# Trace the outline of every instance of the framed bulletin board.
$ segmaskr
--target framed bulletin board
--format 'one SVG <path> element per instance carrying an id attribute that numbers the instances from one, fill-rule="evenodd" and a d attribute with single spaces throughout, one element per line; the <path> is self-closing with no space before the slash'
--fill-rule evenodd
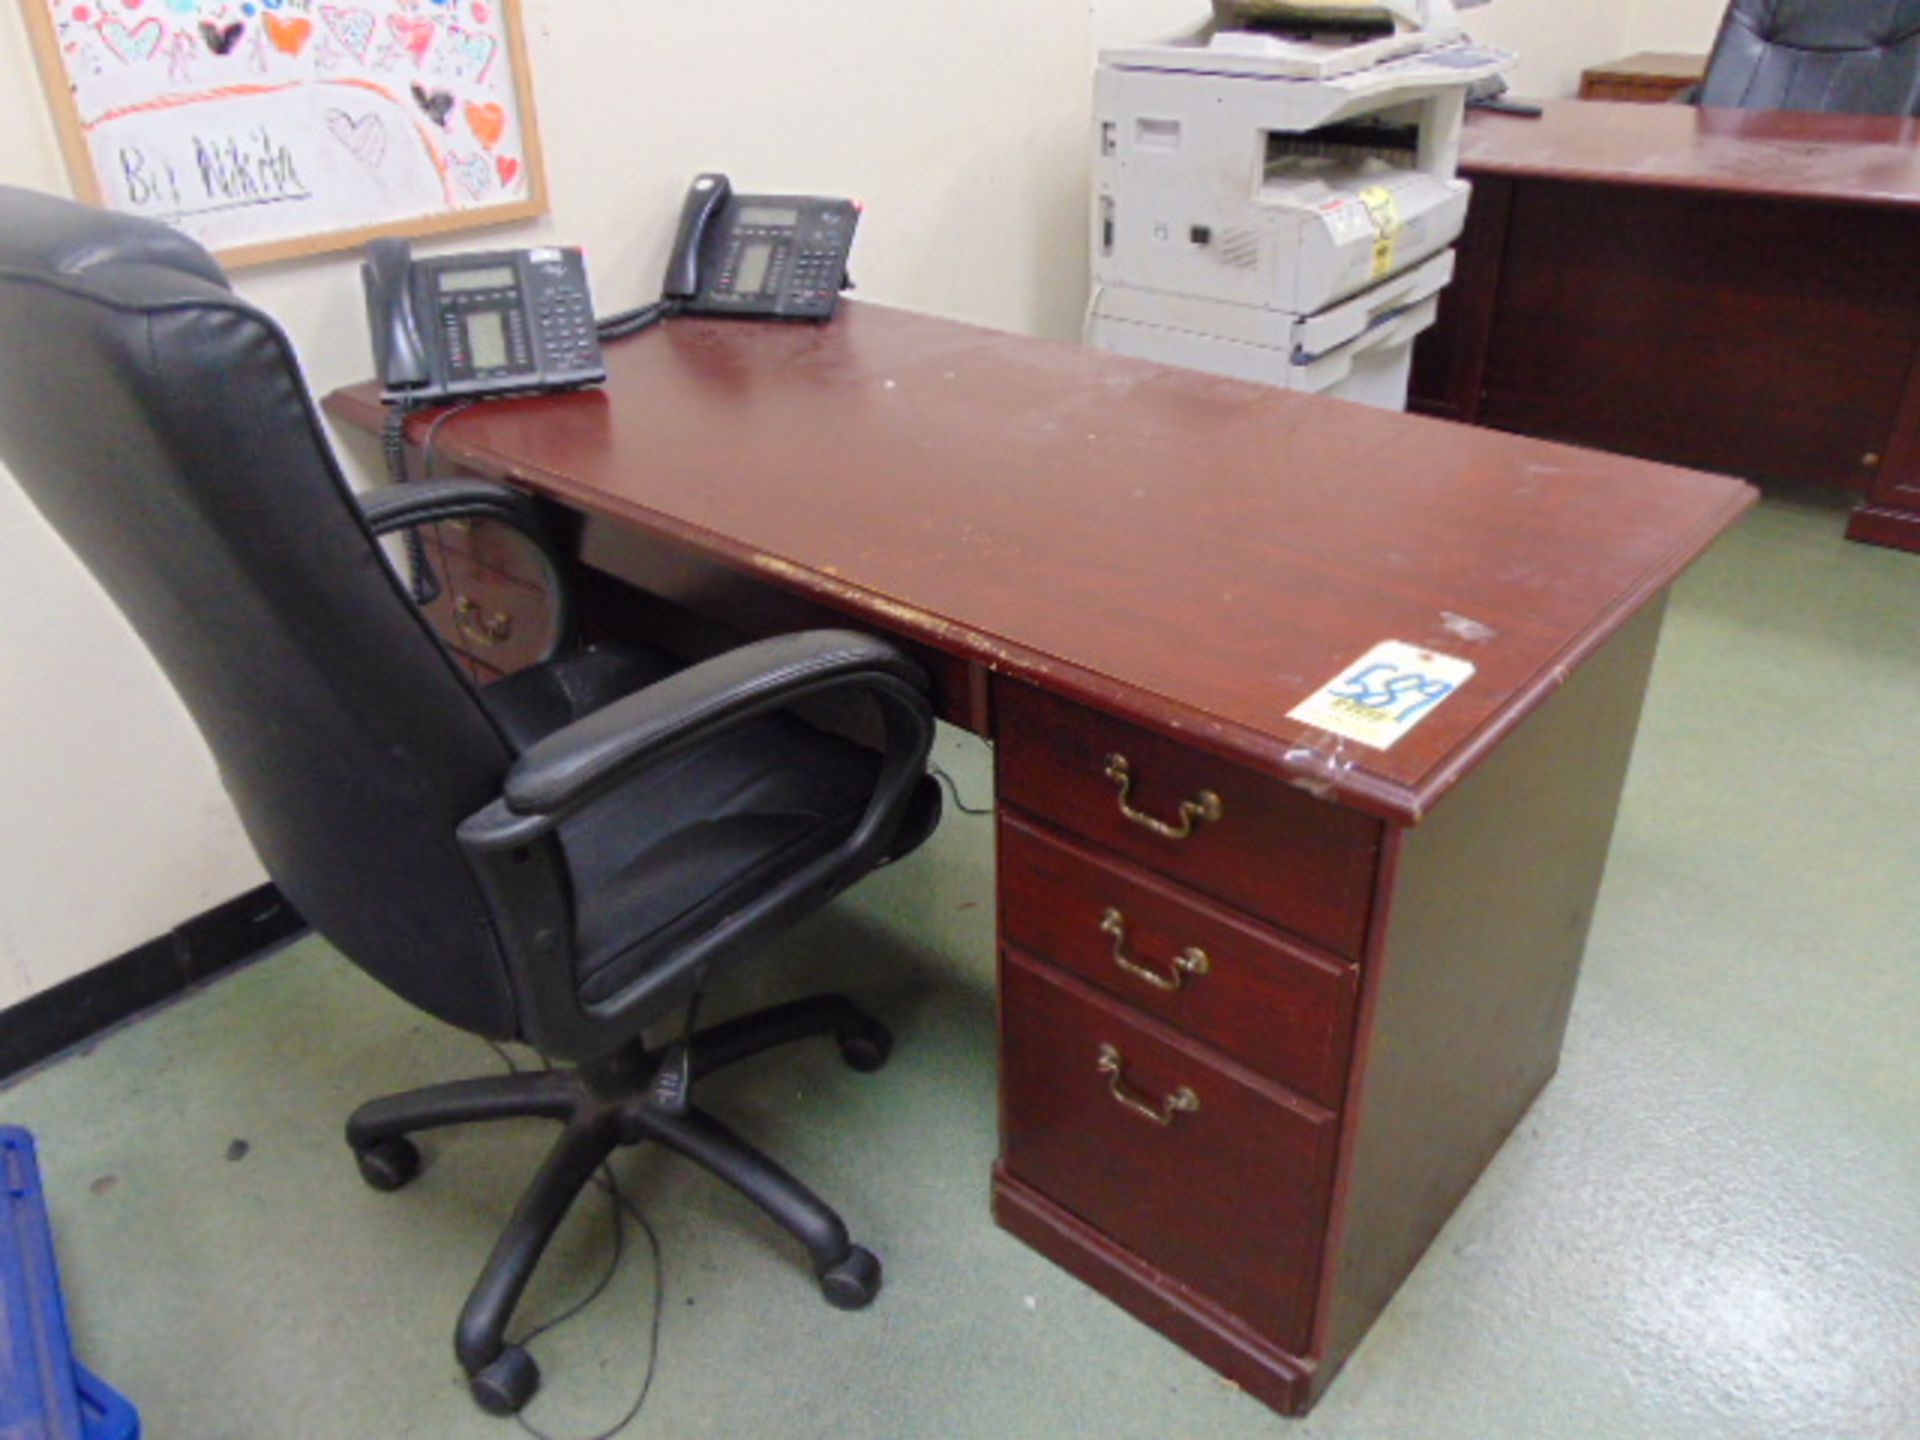
<path id="1" fill-rule="evenodd" d="M 194 237 L 231 266 L 360 246 L 372 236 L 428 234 L 528 217 L 546 208 L 545 182 L 517 0 L 22 0 L 68 168 L 80 197 L 109 209 L 159 218 Z"/>

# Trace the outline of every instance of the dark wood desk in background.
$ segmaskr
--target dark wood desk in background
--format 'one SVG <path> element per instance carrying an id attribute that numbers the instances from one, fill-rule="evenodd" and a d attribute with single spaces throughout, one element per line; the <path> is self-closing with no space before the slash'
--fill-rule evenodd
<path id="1" fill-rule="evenodd" d="M 1438 325 L 1416 349 L 1412 404 L 1417 412 L 1755 478 L 1836 487 L 1863 495 L 1847 533 L 1856 539 L 1920 551 L 1920 245 L 1920 127 L 1909 120 L 1556 101 L 1539 121 L 1478 114 L 1468 124 L 1461 165 L 1476 187 L 1456 283 L 1443 299 Z"/>
<path id="2" fill-rule="evenodd" d="M 1676 96 L 1704 79 L 1707 57 L 1703 54 L 1641 52 L 1617 61 L 1590 68 L 1582 73 L 1580 96 L 1581 100 L 1664 104 L 1672 102 Z"/>
<path id="3" fill-rule="evenodd" d="M 1668 585 L 1754 498 L 1738 482 L 1324 401 L 855 303 L 827 328 L 684 319 L 610 349 L 606 390 L 492 404 L 449 419 L 435 439 L 444 459 L 524 486 L 580 518 L 579 555 L 602 573 L 599 629 L 671 603 L 744 632 L 848 623 L 893 635 L 927 658 L 944 715 L 996 742 L 1002 1121 L 993 1210 L 1003 1225 L 1277 1408 L 1302 1411 L 1326 1384 L 1555 1069 Z M 1373 751 L 1285 718 L 1288 710 L 1385 639 L 1470 658 L 1478 672 L 1390 751 Z M 330 397 L 334 417 L 370 429 L 380 421 L 370 386 Z"/>

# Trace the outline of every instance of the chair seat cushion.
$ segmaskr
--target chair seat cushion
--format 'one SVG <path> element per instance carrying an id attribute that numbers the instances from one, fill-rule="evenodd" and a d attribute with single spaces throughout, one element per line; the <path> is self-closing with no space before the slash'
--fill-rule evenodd
<path id="1" fill-rule="evenodd" d="M 522 752 L 542 738 L 589 713 L 669 675 L 682 667 L 662 652 L 627 646 L 605 645 L 585 648 L 518 672 L 482 689 L 483 703 L 515 749 Z"/>
<path id="2" fill-rule="evenodd" d="M 734 909 L 831 850 L 849 835 L 870 801 L 879 769 L 878 755 L 783 713 L 762 718 L 669 760 L 604 796 L 559 829 L 574 891 L 577 989 L 584 1003 L 607 1000 L 681 943 L 708 930 Z M 622 646 L 588 648 L 516 674 L 481 691 L 490 712 L 520 751 L 581 716 L 675 672 L 680 664 L 662 653 Z M 938 823 L 940 793 L 929 778 L 916 794 L 891 851 L 896 858 L 916 848 Z"/>
<path id="3" fill-rule="evenodd" d="M 577 977 L 581 999 L 592 1005 L 615 994 L 683 940 L 708 930 L 732 910 L 829 851 L 849 835 L 872 797 L 879 757 L 784 714 L 758 720 L 642 774 L 562 826 L 561 838 L 575 886 Z"/>

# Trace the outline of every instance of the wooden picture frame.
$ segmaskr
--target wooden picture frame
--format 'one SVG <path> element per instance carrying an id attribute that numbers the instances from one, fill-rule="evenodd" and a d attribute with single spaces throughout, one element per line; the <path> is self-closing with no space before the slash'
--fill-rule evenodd
<path id="1" fill-rule="evenodd" d="M 526 219 L 547 212 L 548 194 L 519 0 L 168 0 L 20 0 L 64 159 L 78 198 L 106 209 L 154 215 L 199 240 L 230 269 L 355 248 L 378 236 L 420 237 Z"/>

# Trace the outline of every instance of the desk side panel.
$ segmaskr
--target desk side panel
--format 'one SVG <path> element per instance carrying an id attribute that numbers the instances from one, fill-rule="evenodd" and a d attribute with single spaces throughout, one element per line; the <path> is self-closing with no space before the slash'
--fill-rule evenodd
<path id="1" fill-rule="evenodd" d="M 1493 428 L 1753 478 L 1864 490 L 1889 444 L 1920 335 L 1920 270 L 1887 262 L 1920 243 L 1920 216 L 1903 212 L 1626 186 L 1529 180 L 1515 184 L 1495 313 L 1490 318 L 1477 421 Z"/>
<path id="2" fill-rule="evenodd" d="M 1322 1389 L 1413 1267 L 1556 1069 L 1664 611 L 1664 593 L 1597 653 L 1416 831 L 1403 832 L 1378 956 L 1365 967 L 1349 1122 L 1336 1198 L 1314 1384 Z"/>
<path id="3" fill-rule="evenodd" d="M 1907 373 L 1896 431 L 1862 505 L 1855 511 L 1847 532 L 1851 539 L 1920 553 L 1920 354 Z"/>
<path id="4" fill-rule="evenodd" d="M 1415 344 L 1410 383 L 1409 408 L 1413 413 L 1470 424 L 1477 423 L 1492 326 L 1496 313 L 1514 186 L 1506 177 L 1490 176 L 1475 179 L 1466 225 L 1458 243 L 1455 279 L 1440 295 L 1436 323 Z"/>

